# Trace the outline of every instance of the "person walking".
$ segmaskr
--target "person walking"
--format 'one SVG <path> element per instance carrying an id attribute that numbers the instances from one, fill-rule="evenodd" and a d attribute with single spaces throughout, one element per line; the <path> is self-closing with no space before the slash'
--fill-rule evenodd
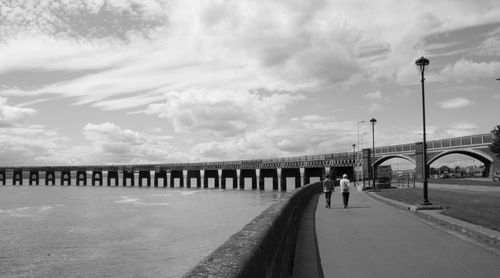
<path id="1" fill-rule="evenodd" d="M 342 194 L 343 200 L 344 208 L 347 208 L 349 199 L 349 184 L 350 182 L 347 175 L 348 174 L 344 174 L 340 182 L 340 189 Z"/>
<path id="2" fill-rule="evenodd" d="M 325 178 L 323 181 L 323 191 L 325 194 L 326 204 L 326 208 L 330 208 L 331 201 L 331 197 L 332 193 L 334 190 L 334 182 L 330 179 L 330 175 L 328 173 L 325 177 Z"/>

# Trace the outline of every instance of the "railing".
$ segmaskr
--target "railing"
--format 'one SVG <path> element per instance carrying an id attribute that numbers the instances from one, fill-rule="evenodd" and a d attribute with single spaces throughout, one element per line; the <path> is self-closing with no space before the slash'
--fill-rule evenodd
<path id="1" fill-rule="evenodd" d="M 483 134 L 443 139 L 427 141 L 427 150 L 445 149 L 449 148 L 466 147 L 482 146 L 490 144 L 493 141 L 491 132 Z M 404 144 L 387 146 L 375 147 L 375 154 L 382 154 L 399 153 L 397 154 L 411 153 L 415 152 L 416 146 L 414 142 L 413 144 Z"/>

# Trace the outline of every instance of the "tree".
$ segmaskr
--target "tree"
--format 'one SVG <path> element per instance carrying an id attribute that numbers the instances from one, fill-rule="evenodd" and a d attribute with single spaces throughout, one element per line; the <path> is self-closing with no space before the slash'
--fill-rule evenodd
<path id="1" fill-rule="evenodd" d="M 497 158 L 500 158 L 500 125 L 498 125 L 491 131 L 493 136 L 492 144 L 490 146 L 490 150 L 494 153 L 495 153 Z"/>

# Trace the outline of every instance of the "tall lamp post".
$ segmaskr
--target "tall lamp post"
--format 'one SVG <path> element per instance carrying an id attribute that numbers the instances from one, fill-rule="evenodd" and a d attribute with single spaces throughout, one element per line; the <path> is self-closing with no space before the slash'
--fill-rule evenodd
<path id="1" fill-rule="evenodd" d="M 354 184 L 355 189 L 356 187 L 357 171 L 357 158 L 355 150 L 356 146 L 356 144 L 352 144 L 353 152 L 353 168 Z"/>
<path id="2" fill-rule="evenodd" d="M 422 205 L 431 205 L 428 199 L 428 191 L 427 168 L 427 156 L 426 133 L 425 109 L 425 98 L 424 83 L 425 79 L 424 77 L 424 73 L 429 64 L 429 60 L 423 57 L 422 57 L 414 61 L 419 70 L 421 74 L 422 99 L 422 103 L 423 125 L 423 160 L 422 164 L 423 182 L 423 201 Z"/>
<path id="3" fill-rule="evenodd" d="M 376 191 L 375 174 L 375 163 L 374 165 L 375 160 L 375 156 L 374 141 L 374 126 L 377 120 L 374 118 L 373 117 L 370 121 L 372 125 L 372 163 L 372 175 L 373 185 L 372 190 L 375 191 Z"/>

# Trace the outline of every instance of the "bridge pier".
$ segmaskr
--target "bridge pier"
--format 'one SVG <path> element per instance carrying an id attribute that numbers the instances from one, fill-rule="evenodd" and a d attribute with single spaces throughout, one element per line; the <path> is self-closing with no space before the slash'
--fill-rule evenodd
<path id="1" fill-rule="evenodd" d="M 93 171 L 92 172 L 92 186 L 95 186 L 96 182 L 99 182 L 99 186 L 102 186 L 103 184 L 103 180 L 102 171 L 95 170 Z"/>
<path id="2" fill-rule="evenodd" d="M 139 187 L 142 187 L 143 179 L 146 179 L 147 187 L 150 187 L 151 185 L 151 175 L 149 170 L 140 170 L 139 173 L 139 182 L 138 180 Z"/>
<path id="3" fill-rule="evenodd" d="M 76 185 L 79 186 L 82 181 L 83 183 L 83 185 L 86 186 L 87 184 L 87 175 L 86 171 L 82 170 L 78 170 L 76 173 Z"/>
<path id="4" fill-rule="evenodd" d="M 49 185 L 50 182 L 53 187 L 55 184 L 55 171 L 51 170 L 47 170 L 46 172 L 45 170 L 45 184 L 46 186 Z"/>
<path id="5" fill-rule="evenodd" d="M 33 185 L 34 182 L 37 185 L 39 185 L 39 172 L 36 170 L 31 170 L 29 174 L 29 185 Z"/>
<path id="6" fill-rule="evenodd" d="M 119 185 L 119 181 L 118 170 L 110 170 L 112 171 L 108 171 L 107 176 L 107 186 L 111 186 L 111 180 L 114 180 L 114 186 L 118 186 Z"/>

